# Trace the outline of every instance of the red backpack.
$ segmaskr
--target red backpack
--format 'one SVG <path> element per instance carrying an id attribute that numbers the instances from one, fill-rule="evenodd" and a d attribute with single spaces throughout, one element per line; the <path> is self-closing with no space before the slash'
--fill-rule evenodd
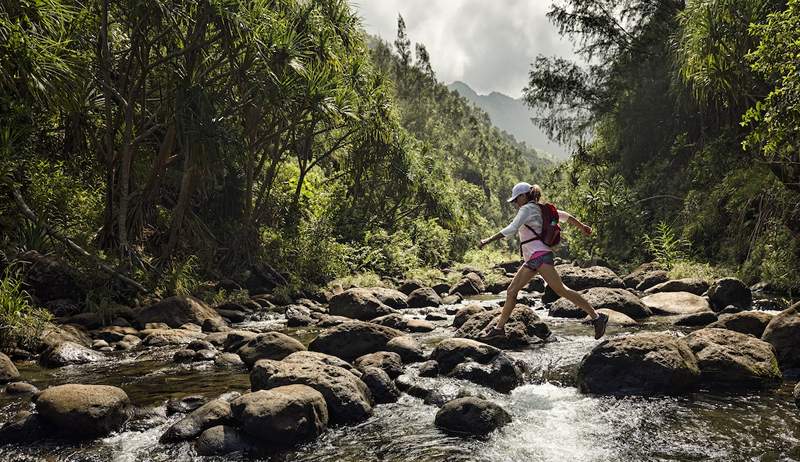
<path id="1" fill-rule="evenodd" d="M 522 245 L 536 240 L 540 240 L 550 248 L 559 244 L 561 240 L 561 229 L 559 225 L 559 217 L 557 208 L 551 203 L 543 204 L 537 203 L 542 215 L 542 233 L 537 233 L 529 224 L 524 224 L 536 237 L 520 242 L 520 251 L 522 254 Z"/>

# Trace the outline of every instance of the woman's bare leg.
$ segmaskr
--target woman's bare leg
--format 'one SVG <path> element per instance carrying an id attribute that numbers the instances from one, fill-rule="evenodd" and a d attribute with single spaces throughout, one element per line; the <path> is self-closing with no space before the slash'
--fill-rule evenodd
<path id="1" fill-rule="evenodd" d="M 548 286 L 555 291 L 558 295 L 567 299 L 587 313 L 591 319 L 596 319 L 598 315 L 589 302 L 579 293 L 565 286 L 559 274 L 552 265 L 544 264 L 539 267 L 538 271 L 544 279 Z"/>
<path id="2" fill-rule="evenodd" d="M 516 305 L 517 295 L 531 280 L 537 273 L 537 272 L 523 265 L 518 270 L 508 287 L 507 292 L 506 300 L 504 304 L 502 312 L 496 324 L 497 328 L 503 327 L 509 318 L 513 310 Z"/>

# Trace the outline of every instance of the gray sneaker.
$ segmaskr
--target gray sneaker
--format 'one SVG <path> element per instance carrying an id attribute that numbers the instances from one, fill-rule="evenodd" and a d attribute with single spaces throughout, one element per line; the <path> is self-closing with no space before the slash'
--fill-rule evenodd
<path id="1" fill-rule="evenodd" d="M 609 318 L 606 314 L 602 313 L 598 313 L 598 317 L 590 322 L 593 325 L 595 333 L 595 339 L 599 339 L 603 337 L 605 333 Z"/>

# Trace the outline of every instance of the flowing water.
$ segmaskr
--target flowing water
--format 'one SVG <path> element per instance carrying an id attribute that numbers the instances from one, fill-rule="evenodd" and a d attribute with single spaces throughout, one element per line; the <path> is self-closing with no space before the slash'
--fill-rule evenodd
<path id="1" fill-rule="evenodd" d="M 436 407 L 404 394 L 398 403 L 376 406 L 374 416 L 359 425 L 329 429 L 321 438 L 291 451 L 248 458 L 238 454 L 219 458 L 196 457 L 191 443 L 159 445 L 159 435 L 180 416 L 165 417 L 165 401 L 197 393 L 214 398 L 225 392 L 247 390 L 249 383 L 247 372 L 219 370 L 210 365 L 177 365 L 171 362 L 172 349 L 120 353 L 107 363 L 46 370 L 32 364 L 19 367 L 23 377 L 40 388 L 59 383 L 87 383 L 110 384 L 122 387 L 137 406 L 145 410 L 121 432 L 97 441 L 77 444 L 49 440 L 31 445 L 0 446 L 0 461 L 117 461 L 266 460 L 279 462 L 448 461 L 776 461 L 800 460 L 800 413 L 790 395 L 795 382 L 786 380 L 779 388 L 745 393 L 698 392 L 684 397 L 618 398 L 584 396 L 575 389 L 573 375 L 580 360 L 596 343 L 586 326 L 574 321 L 547 319 L 557 340 L 510 353 L 531 368 L 530 382 L 505 395 L 465 382 L 442 378 L 418 378 L 413 367 L 407 369 L 411 379 L 436 388 L 445 396 L 454 396 L 464 389 L 483 395 L 503 406 L 513 417 L 513 422 L 486 438 L 463 438 L 446 435 L 433 426 Z M 29 400 L 0 394 L 0 422 L 10 418 L 20 409 L 30 409 Z M 427 347 L 452 334 L 452 316 L 433 332 L 417 336 Z M 667 330 L 674 329 L 662 319 L 655 318 L 637 330 Z M 310 329 L 283 330 L 308 343 L 316 333 Z M 275 320 L 247 323 L 240 327 L 261 330 L 275 327 Z M 624 335 L 632 330 L 609 327 L 608 335 Z"/>

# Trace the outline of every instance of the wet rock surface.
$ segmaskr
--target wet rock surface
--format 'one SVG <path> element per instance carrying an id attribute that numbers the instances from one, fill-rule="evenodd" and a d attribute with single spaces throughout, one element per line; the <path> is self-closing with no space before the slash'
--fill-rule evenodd
<path id="1" fill-rule="evenodd" d="M 128 418 L 130 414 L 130 402 L 126 393 L 120 388 L 102 385 L 89 385 L 69 384 L 47 388 L 36 398 L 36 410 L 43 422 L 56 429 L 59 434 L 70 439 L 86 439 L 105 435 L 120 428 Z"/>
<path id="2" fill-rule="evenodd" d="M 503 409 L 493 402 L 473 397 L 463 397 L 448 402 L 436 413 L 435 424 L 446 431 L 458 434 L 473 435 L 485 435 L 511 422 L 511 416 Z"/>

